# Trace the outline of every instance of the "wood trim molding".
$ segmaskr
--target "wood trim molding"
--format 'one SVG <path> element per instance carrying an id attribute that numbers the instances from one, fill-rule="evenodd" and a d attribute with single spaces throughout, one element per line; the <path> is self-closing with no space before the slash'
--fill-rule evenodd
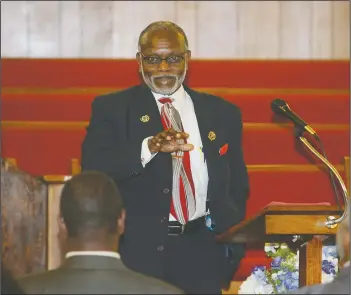
<path id="1" fill-rule="evenodd" d="M 248 172 L 277 172 L 275 171 L 284 172 L 315 172 L 322 171 L 325 165 L 320 164 L 316 165 L 312 164 L 260 164 L 252 165 L 247 165 Z M 73 175 L 77 174 L 81 172 L 81 167 L 79 158 L 71 158 L 71 175 L 46 175 L 42 176 L 45 181 L 49 183 L 63 183 L 69 179 Z M 4 158 L 5 163 L 9 163 L 12 166 L 17 167 L 17 159 L 13 158 Z M 342 172 L 346 171 L 345 169 L 345 165 L 339 164 L 341 165 L 334 165 L 338 172 Z"/>
<path id="2" fill-rule="evenodd" d="M 72 159 L 71 160 L 71 174 L 74 175 L 79 174 L 81 171 L 81 167 L 79 159 L 75 158 L 74 158 Z"/>
<path id="3" fill-rule="evenodd" d="M 272 172 L 276 171 L 283 172 L 316 172 L 321 171 L 322 165 L 291 165 L 287 164 L 275 165 L 268 164 L 266 165 L 248 165 L 247 167 L 249 172 Z M 71 176 L 72 175 L 44 175 L 43 178 L 46 182 L 51 183 L 63 183 L 68 180 Z M 336 169 L 340 172 L 342 172 L 345 166 L 341 165 L 335 165 Z M 79 170 L 78 174 L 81 171 Z"/>
<path id="4" fill-rule="evenodd" d="M 17 160 L 14 158 L 4 158 L 3 160 L 4 162 L 5 170 L 7 170 L 11 167 L 16 169 L 18 168 L 17 164 Z"/>
<path id="5" fill-rule="evenodd" d="M 247 165 L 247 168 L 249 172 L 270 172 L 274 171 L 285 172 L 315 172 L 322 171 L 322 170 L 325 166 L 321 164 L 267 164 L 260 164 L 258 165 Z M 334 166 L 338 171 L 339 172 L 343 172 L 344 170 L 344 165 L 334 165 Z"/>

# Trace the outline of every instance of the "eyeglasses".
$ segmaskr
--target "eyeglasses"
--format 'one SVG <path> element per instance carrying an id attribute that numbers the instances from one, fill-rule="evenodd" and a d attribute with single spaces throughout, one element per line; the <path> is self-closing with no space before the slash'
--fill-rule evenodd
<path id="1" fill-rule="evenodd" d="M 139 52 L 146 64 L 151 65 L 158 65 L 162 63 L 164 61 L 166 61 L 168 65 L 178 65 L 184 60 L 184 56 L 187 52 L 184 53 L 180 55 L 175 55 L 169 56 L 165 58 L 161 58 L 160 56 L 146 56 Z"/>

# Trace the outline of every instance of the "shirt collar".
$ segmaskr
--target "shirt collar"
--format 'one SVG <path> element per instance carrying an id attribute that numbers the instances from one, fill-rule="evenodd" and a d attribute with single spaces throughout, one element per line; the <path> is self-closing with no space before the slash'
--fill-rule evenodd
<path id="1" fill-rule="evenodd" d="M 120 259 L 120 257 L 119 253 L 110 251 L 71 251 L 66 254 L 66 258 L 69 258 L 73 256 L 102 256 L 111 257 L 115 258 Z"/>
<path id="2" fill-rule="evenodd" d="M 158 104 L 160 104 L 159 99 L 164 97 L 168 97 L 172 98 L 173 102 L 179 105 L 183 102 L 185 97 L 186 97 L 186 93 L 184 88 L 182 84 L 179 89 L 176 92 L 171 95 L 163 95 L 158 93 L 152 92 L 152 93 Z"/>

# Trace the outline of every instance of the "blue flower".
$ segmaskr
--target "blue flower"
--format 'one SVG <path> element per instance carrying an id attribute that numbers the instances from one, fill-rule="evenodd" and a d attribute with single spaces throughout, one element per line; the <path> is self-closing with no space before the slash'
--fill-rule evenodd
<path id="1" fill-rule="evenodd" d="M 322 272 L 323 270 L 326 274 L 330 274 L 334 275 L 336 274 L 335 267 L 332 262 L 331 262 L 327 260 L 323 260 L 322 263 Z"/>
<path id="2" fill-rule="evenodd" d="M 291 290 L 297 289 L 299 287 L 298 274 L 297 272 L 289 272 L 286 274 L 286 278 L 284 282 L 284 283 L 286 290 L 290 291 Z"/>
<path id="3" fill-rule="evenodd" d="M 271 263 L 271 268 L 275 269 L 279 268 L 283 259 L 281 259 L 283 258 L 278 256 L 274 258 Z"/>
<path id="4" fill-rule="evenodd" d="M 249 283 L 255 287 L 248 292 L 244 294 L 266 294 L 277 293 L 281 294 L 298 289 L 299 285 L 298 258 L 295 253 L 292 253 L 288 247 L 283 244 L 279 247 L 275 247 L 274 244 L 267 244 L 264 249 L 269 252 L 267 254 L 272 260 L 269 270 L 264 266 L 258 266 L 253 269 L 252 274 L 246 281 L 245 289 Z M 323 246 L 322 267 L 322 280 L 329 281 L 335 276 L 338 271 L 338 260 L 335 246 Z M 241 291 L 243 292 L 244 288 Z"/>
<path id="5" fill-rule="evenodd" d="M 278 272 L 278 280 L 283 281 L 281 282 L 285 281 L 286 277 L 286 274 L 282 272 L 282 273 L 279 274 Z"/>

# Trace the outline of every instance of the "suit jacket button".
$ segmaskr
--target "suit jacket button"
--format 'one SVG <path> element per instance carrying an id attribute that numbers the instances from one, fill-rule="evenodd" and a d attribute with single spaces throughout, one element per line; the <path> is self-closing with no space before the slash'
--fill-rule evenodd
<path id="1" fill-rule="evenodd" d="M 164 247 L 161 245 L 157 247 L 157 250 L 161 252 L 162 251 L 164 250 Z"/>
<path id="2" fill-rule="evenodd" d="M 166 189 L 163 189 L 163 193 L 167 194 L 167 192 L 168 194 L 170 190 L 168 188 L 164 188 Z"/>

